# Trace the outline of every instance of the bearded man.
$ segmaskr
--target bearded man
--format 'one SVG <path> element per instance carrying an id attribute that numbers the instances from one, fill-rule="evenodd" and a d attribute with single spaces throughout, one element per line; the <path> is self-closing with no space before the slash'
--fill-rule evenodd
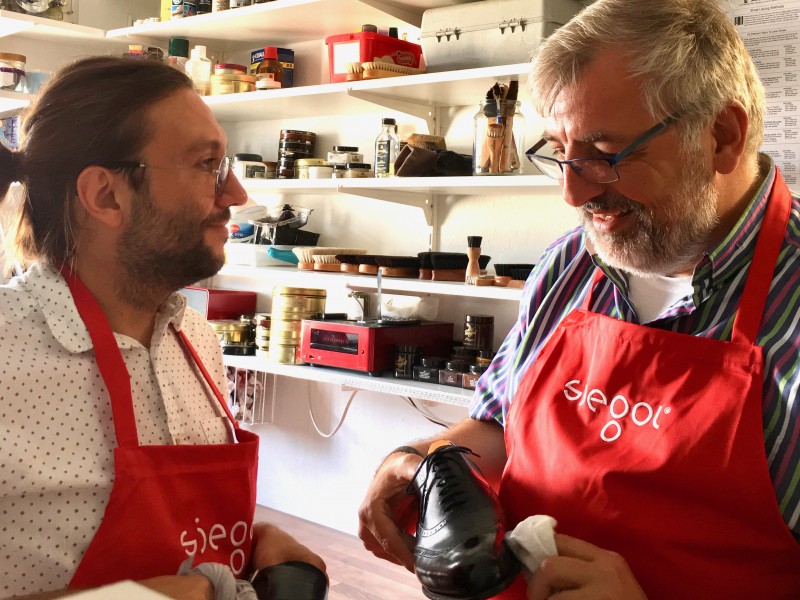
<path id="1" fill-rule="evenodd" d="M 214 273 L 223 265 L 230 207 L 246 203 L 246 193 L 230 170 L 224 132 L 185 74 L 159 62 L 100 57 L 78 61 L 56 74 L 23 119 L 24 143 L 17 153 L 0 147 L 0 192 L 4 197 L 13 181 L 22 183 L 23 200 L 18 207 L 10 259 L 28 267 L 25 273 L 0 288 L 0 439 L 2 443 L 0 506 L 0 597 L 52 597 L 123 580 L 137 580 L 174 598 L 201 599 L 228 597 L 248 577 L 262 600 L 290 588 L 292 598 L 320 599 L 326 594 L 325 564 L 318 556 L 275 527 L 253 524 L 259 437 L 236 424 L 221 390 L 227 390 L 219 343 L 212 329 L 177 290 Z M 199 569 L 177 576 L 180 567 Z"/>
<path id="2" fill-rule="evenodd" d="M 769 157 L 760 153 L 765 99 L 756 69 L 729 16 L 716 0 L 597 0 L 543 43 L 534 58 L 530 79 L 535 107 L 545 120 L 544 138 L 526 153 L 542 172 L 561 181 L 564 200 L 576 209 L 582 224 L 547 248 L 525 285 L 517 322 L 477 386 L 469 417 L 441 436 L 475 452 L 474 461 L 496 490 L 510 527 L 537 513 L 557 519 L 556 556 L 545 560 L 525 586 L 506 587 L 501 598 L 795 598 L 800 596 L 800 463 L 798 459 L 800 360 L 800 204 Z M 374 554 L 414 569 L 414 544 L 399 525 L 398 507 L 432 440 L 423 440 L 392 452 L 380 467 L 362 505 L 360 537 Z M 440 559 L 438 582 L 470 571 L 469 549 L 452 546 L 452 560 Z M 425 569 L 437 570 L 429 552 Z"/>

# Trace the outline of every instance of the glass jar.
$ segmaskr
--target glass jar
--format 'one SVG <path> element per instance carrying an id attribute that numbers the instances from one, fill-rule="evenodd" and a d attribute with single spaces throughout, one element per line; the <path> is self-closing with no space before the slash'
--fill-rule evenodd
<path id="1" fill-rule="evenodd" d="M 368 178 L 372 176 L 372 165 L 368 163 L 347 163 L 343 176 L 345 178 Z"/>
<path id="2" fill-rule="evenodd" d="M 454 359 L 447 362 L 445 368 L 439 370 L 439 384 L 457 387 L 462 387 L 463 381 L 463 373 L 467 370 L 467 366 L 465 362 L 461 360 Z"/>
<path id="3" fill-rule="evenodd" d="M 249 178 L 255 178 L 262 179 L 266 178 L 266 167 L 262 161 L 261 155 L 255 154 L 250 154 L 240 153 L 234 155 L 231 165 L 231 170 L 241 182 Z"/>
<path id="4" fill-rule="evenodd" d="M 317 158 L 303 158 L 301 159 L 297 159 L 294 164 L 295 176 L 298 179 L 309 179 L 310 174 L 308 169 L 312 166 L 328 166 L 328 162 L 323 159 Z"/>
<path id="5" fill-rule="evenodd" d="M 333 165 L 340 164 L 345 165 L 348 163 L 363 163 L 363 154 L 358 152 L 359 148 L 354 146 L 333 146 L 333 149 L 327 153 L 327 161 Z"/>
<path id="6" fill-rule="evenodd" d="M 463 374 L 462 381 L 462 387 L 466 389 L 475 389 L 478 380 L 482 374 L 486 371 L 487 367 L 479 364 L 474 364 L 469 366 L 469 371 Z"/>
<path id="7" fill-rule="evenodd" d="M 474 118 L 473 167 L 473 175 L 497 175 L 520 174 L 522 170 L 521 161 L 524 151 L 524 116 L 519 112 L 520 102 L 508 100 L 483 100 Z"/>
<path id="8" fill-rule="evenodd" d="M 414 367 L 413 372 L 413 380 L 431 383 L 438 383 L 439 379 L 439 371 L 442 361 L 439 357 L 426 356 L 421 358 L 420 365 Z"/>
<path id="9" fill-rule="evenodd" d="M 212 12 L 216 12 L 230 9 L 230 0 L 212 0 Z"/>
<path id="10" fill-rule="evenodd" d="M 0 53 L 0 88 L 7 90 L 20 90 L 25 80 L 25 76 L 26 56 L 12 53 Z"/>
<path id="11" fill-rule="evenodd" d="M 465 315 L 464 326 L 464 346 L 468 348 L 479 349 L 491 349 L 493 344 L 494 328 L 494 317 L 490 315 L 481 314 Z"/>
<path id="12" fill-rule="evenodd" d="M 397 345 L 394 363 L 394 377 L 400 379 L 412 379 L 414 367 L 422 351 L 422 347 L 417 345 Z"/>

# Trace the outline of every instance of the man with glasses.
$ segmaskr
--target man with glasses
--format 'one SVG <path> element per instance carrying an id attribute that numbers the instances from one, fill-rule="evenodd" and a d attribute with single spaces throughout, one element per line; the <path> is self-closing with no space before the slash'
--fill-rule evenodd
<path id="1" fill-rule="evenodd" d="M 557 557 L 547 558 L 529 580 L 527 598 L 800 598 L 800 499 L 799 342 L 800 204 L 769 157 L 760 153 L 765 99 L 756 69 L 723 6 L 715 0 L 597 0 L 539 46 L 530 76 L 535 107 L 545 120 L 544 137 L 526 153 L 544 174 L 561 181 L 564 200 L 576 209 L 582 225 L 549 246 L 526 283 L 517 322 L 478 385 L 468 418 L 441 436 L 473 450 L 482 473 L 496 486 L 510 527 L 535 513 L 555 516 Z M 361 540 L 377 555 L 414 568 L 413 543 L 395 524 L 404 489 L 431 443 L 429 439 L 391 453 L 379 469 L 361 508 Z M 500 598 L 523 598 L 527 593 L 512 586 Z M 466 557 L 443 566 L 467 569 Z"/>
<path id="2" fill-rule="evenodd" d="M 223 264 L 230 207 L 245 204 L 246 192 L 229 170 L 225 134 L 184 73 L 158 62 L 101 57 L 79 61 L 58 72 L 23 118 L 24 143 L 18 152 L 0 148 L 0 192 L 5 198 L 12 182 L 21 182 L 23 197 L 16 210 L 11 259 L 27 266 L 26 272 L 0 288 L 0 437 L 4 453 L 0 463 L 0 597 L 46 593 L 49 598 L 66 589 L 90 588 L 130 578 L 175 598 L 231 598 L 251 584 L 238 580 L 248 577 L 260 598 L 323 598 L 327 587 L 324 561 L 282 531 L 265 524 L 253 524 L 259 438 L 234 422 L 222 390 L 227 390 L 218 339 L 206 321 L 176 292 L 184 286 L 215 274 Z"/>

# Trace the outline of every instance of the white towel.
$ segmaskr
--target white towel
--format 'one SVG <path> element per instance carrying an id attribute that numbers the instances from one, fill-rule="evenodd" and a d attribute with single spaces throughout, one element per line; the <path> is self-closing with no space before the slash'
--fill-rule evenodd
<path id="1" fill-rule="evenodd" d="M 516 557 L 522 564 L 526 578 L 529 579 L 545 558 L 558 555 L 554 538 L 556 522 L 554 518 L 546 515 L 534 515 L 520 522 L 512 531 L 507 533 L 505 538 L 509 547 Z"/>

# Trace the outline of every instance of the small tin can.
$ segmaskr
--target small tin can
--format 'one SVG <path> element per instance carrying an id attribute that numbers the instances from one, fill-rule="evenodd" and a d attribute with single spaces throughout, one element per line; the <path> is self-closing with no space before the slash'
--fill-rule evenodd
<path id="1" fill-rule="evenodd" d="M 360 163 L 363 162 L 363 155 L 358 152 L 358 147 L 348 146 L 334 146 L 332 150 L 327 153 L 327 159 L 329 163 L 334 164 Z"/>
<path id="2" fill-rule="evenodd" d="M 317 158 L 304 158 L 295 160 L 294 166 L 296 179 L 309 179 L 309 168 L 313 166 L 327 166 L 328 163 L 323 159 Z"/>
<path id="3" fill-rule="evenodd" d="M 345 178 L 367 178 L 372 176 L 372 165 L 367 163 L 347 163 L 344 175 Z"/>

